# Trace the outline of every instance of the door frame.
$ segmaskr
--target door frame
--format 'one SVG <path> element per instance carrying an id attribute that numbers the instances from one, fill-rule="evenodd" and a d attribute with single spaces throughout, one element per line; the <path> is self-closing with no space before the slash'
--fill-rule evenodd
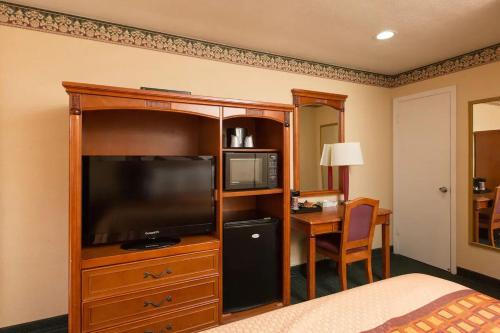
<path id="1" fill-rule="evenodd" d="M 397 97 L 393 99 L 393 217 L 394 225 L 393 230 L 394 250 L 397 254 L 399 251 L 399 243 L 394 231 L 396 227 L 399 215 L 399 206 L 398 180 L 398 154 L 396 148 L 396 139 L 398 136 L 398 129 L 396 121 L 399 110 L 398 106 L 400 102 L 408 101 L 414 99 L 448 93 L 450 97 L 450 187 L 449 191 L 450 195 L 450 269 L 452 274 L 456 274 L 456 194 L 456 183 L 457 179 L 456 168 L 456 115 L 457 111 L 456 104 L 456 85 L 405 96 Z"/>

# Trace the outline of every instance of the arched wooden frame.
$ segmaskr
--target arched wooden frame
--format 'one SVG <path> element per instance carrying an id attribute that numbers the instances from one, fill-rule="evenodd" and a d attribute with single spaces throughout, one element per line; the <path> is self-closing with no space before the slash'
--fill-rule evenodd
<path id="1" fill-rule="evenodd" d="M 299 109 L 301 106 L 320 105 L 328 106 L 339 111 L 339 142 L 344 142 L 345 138 L 344 134 L 345 124 L 344 120 L 345 102 L 348 96 L 344 95 L 320 92 L 298 89 L 292 89 L 294 109 L 293 124 L 293 159 L 294 165 L 293 169 L 294 175 L 294 190 L 300 191 L 300 170 L 299 147 L 299 130 L 300 126 L 299 115 Z M 339 190 L 329 190 L 307 191 L 299 193 L 302 196 L 317 196 L 332 195 L 340 193 L 343 193 L 343 186 L 344 180 L 348 182 L 348 178 L 349 176 L 344 167 L 340 167 Z"/>

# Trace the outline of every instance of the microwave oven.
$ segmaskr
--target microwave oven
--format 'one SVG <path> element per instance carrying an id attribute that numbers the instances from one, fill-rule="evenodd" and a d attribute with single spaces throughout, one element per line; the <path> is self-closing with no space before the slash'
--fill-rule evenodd
<path id="1" fill-rule="evenodd" d="M 224 163 L 225 167 L 224 178 L 224 190 L 230 190 L 258 189 L 273 188 L 278 187 L 278 153 L 231 152 L 224 153 Z"/>

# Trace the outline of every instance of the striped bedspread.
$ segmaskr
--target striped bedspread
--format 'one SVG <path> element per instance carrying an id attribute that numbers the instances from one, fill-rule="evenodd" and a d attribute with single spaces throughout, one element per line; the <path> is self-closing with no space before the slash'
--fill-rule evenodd
<path id="1" fill-rule="evenodd" d="M 420 308 L 405 315 L 391 319 L 376 328 L 365 331 L 364 333 L 377 333 L 381 332 L 402 333 L 417 333 L 440 332 L 458 333 L 467 332 L 500 332 L 500 301 L 472 290 L 467 289 L 454 292 L 444 296 Z"/>
<path id="2" fill-rule="evenodd" d="M 421 274 L 409 274 L 381 281 L 280 309 L 233 323 L 220 326 L 206 332 L 215 333 L 299 333 L 312 332 L 316 333 L 383 332 L 403 333 L 442 332 L 454 333 L 483 332 L 500 333 L 500 301 L 452 282 Z"/>

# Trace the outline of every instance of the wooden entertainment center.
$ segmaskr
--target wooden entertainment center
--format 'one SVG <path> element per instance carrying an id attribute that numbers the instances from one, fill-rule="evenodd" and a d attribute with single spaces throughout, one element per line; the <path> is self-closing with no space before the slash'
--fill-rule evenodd
<path id="1" fill-rule="evenodd" d="M 289 122 L 292 105 L 226 99 L 68 82 L 62 82 L 69 96 L 69 165 L 70 169 L 69 190 L 69 332 L 138 332 L 142 333 L 193 332 L 274 309 L 290 303 L 290 189 Z M 216 157 L 216 183 L 215 188 L 216 214 L 215 233 L 182 237 L 180 243 L 170 247 L 145 251 L 129 251 L 121 249 L 120 244 L 86 247 L 82 247 L 82 158 L 86 155 L 163 155 L 167 156 L 212 155 Z M 223 231 L 225 215 L 248 209 L 258 210 L 281 220 L 282 232 L 282 300 L 243 312 L 222 313 L 222 291 L 224 282 L 222 277 Z M 247 148 L 246 151 L 279 153 L 279 188 L 236 191 L 223 191 L 223 153 L 235 149 L 223 148 L 223 132 L 233 127 L 245 127 L 254 136 L 255 148 Z"/>

